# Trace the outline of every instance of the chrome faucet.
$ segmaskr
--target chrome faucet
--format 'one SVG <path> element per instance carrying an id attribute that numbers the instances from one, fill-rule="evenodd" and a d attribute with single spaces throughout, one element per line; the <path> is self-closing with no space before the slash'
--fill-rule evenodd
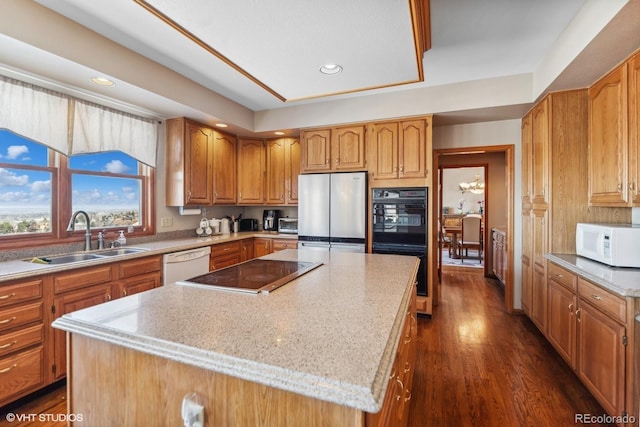
<path id="1" fill-rule="evenodd" d="M 85 246 L 84 251 L 91 251 L 91 237 L 90 220 L 89 215 L 84 211 L 80 210 L 73 213 L 68 226 L 67 231 L 75 231 L 75 225 L 76 219 L 78 215 L 84 215 L 86 224 L 85 241 Z"/>

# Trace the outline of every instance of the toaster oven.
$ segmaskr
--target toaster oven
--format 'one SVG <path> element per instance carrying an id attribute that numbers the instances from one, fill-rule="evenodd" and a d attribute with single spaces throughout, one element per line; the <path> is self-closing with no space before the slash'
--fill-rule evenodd
<path id="1" fill-rule="evenodd" d="M 278 218 L 278 232 L 286 234 L 298 234 L 298 218 L 292 218 L 286 217 L 284 218 Z"/>

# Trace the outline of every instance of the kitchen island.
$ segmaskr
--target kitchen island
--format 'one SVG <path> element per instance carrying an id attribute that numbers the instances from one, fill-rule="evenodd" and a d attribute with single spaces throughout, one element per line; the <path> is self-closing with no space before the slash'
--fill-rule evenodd
<path id="1" fill-rule="evenodd" d="M 378 423 L 378 419 L 367 414 L 379 412 L 386 404 L 390 380 L 403 386 L 403 379 L 394 371 L 404 343 L 415 333 L 415 280 L 419 259 L 401 256 L 287 250 L 263 257 L 269 259 L 320 262 L 324 264 L 269 294 L 248 294 L 178 285 L 170 285 L 75 312 L 57 319 L 53 326 L 68 332 L 68 356 L 69 413 L 81 414 L 85 425 L 180 425 L 182 398 L 189 393 L 197 393 L 205 408 L 206 425 L 334 425 L 339 426 Z M 398 391 L 398 401 L 408 401 L 411 392 L 408 387 Z M 412 356 L 405 360 L 413 375 Z"/>

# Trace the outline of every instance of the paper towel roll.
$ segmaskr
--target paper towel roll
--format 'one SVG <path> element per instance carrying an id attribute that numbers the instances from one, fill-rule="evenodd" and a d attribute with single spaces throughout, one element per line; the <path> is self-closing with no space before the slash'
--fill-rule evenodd
<path id="1" fill-rule="evenodd" d="M 192 208 L 186 209 L 182 206 L 180 206 L 179 209 L 179 214 L 183 216 L 186 215 L 200 215 L 202 211 L 201 210 L 200 208 Z"/>

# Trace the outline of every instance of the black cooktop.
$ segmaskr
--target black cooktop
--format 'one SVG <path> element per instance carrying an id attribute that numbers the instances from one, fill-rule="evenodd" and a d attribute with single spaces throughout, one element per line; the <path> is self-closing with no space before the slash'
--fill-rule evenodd
<path id="1" fill-rule="evenodd" d="M 250 293 L 268 293 L 300 276 L 323 264 L 311 262 L 255 259 L 182 281 L 176 283 L 182 285 L 188 285 Z"/>

